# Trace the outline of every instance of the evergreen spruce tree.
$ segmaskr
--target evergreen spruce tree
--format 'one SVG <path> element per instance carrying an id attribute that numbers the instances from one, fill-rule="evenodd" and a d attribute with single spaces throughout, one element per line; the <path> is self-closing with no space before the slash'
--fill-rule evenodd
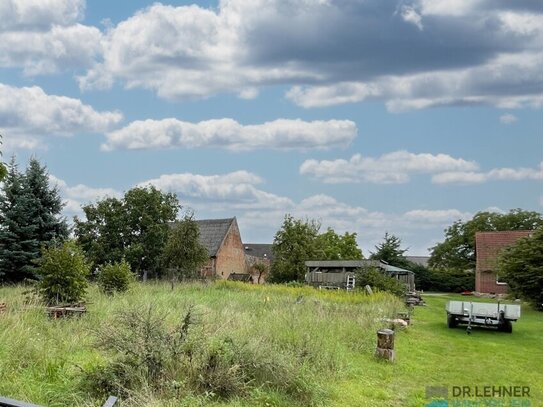
<path id="1" fill-rule="evenodd" d="M 39 243 L 35 237 L 36 227 L 32 220 L 32 211 L 33 199 L 23 187 L 23 175 L 19 172 L 14 158 L 11 159 L 4 182 L 0 199 L 0 281 L 7 282 L 16 282 L 32 276 L 33 260 L 39 256 Z"/>
<path id="2" fill-rule="evenodd" d="M 24 175 L 20 173 L 13 157 L 9 166 L 0 197 L 0 280 L 7 282 L 19 282 L 26 278 L 33 278 L 35 267 L 34 260 L 40 257 L 40 248 L 48 245 L 52 242 L 65 240 L 68 236 L 68 228 L 65 219 L 59 216 L 63 205 L 57 189 L 50 187 L 48 174 L 45 166 L 41 166 L 37 159 L 32 158 Z"/>
<path id="3" fill-rule="evenodd" d="M 33 210 L 33 221 L 36 227 L 35 232 L 35 238 L 39 241 L 41 245 L 46 245 L 54 241 L 63 241 L 67 239 L 69 234 L 68 228 L 66 220 L 61 214 L 64 204 L 56 187 L 51 187 L 49 181 L 49 175 L 45 166 L 40 165 L 39 161 L 35 158 L 31 158 L 23 179 L 23 189 L 31 196 L 34 201 Z"/>

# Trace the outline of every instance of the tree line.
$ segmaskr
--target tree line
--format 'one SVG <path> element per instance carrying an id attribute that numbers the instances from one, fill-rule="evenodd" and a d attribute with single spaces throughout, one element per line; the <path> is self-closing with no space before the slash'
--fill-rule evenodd
<path id="1" fill-rule="evenodd" d="M 178 219 L 182 208 L 176 195 L 162 192 L 152 186 L 131 188 L 121 198 L 109 197 L 82 206 L 83 217 L 75 217 L 71 230 L 62 212 L 64 206 L 57 187 L 51 185 L 47 168 L 35 158 L 31 158 L 25 169 L 20 171 L 14 157 L 7 166 L 1 165 L 0 173 L 3 178 L 0 196 L 0 283 L 15 283 L 39 277 L 36 273 L 40 258 L 45 251 L 71 240 L 81 249 L 95 274 L 107 265 L 125 263 L 135 275 L 141 278 L 165 278 L 194 277 L 209 258 L 205 249 L 199 242 L 199 230 L 192 213 L 186 212 Z M 532 299 L 543 291 L 543 265 L 541 261 L 543 216 L 537 212 L 514 209 L 507 213 L 481 212 L 468 221 L 458 220 L 445 230 L 445 240 L 432 248 L 428 268 L 410 262 L 399 238 L 387 233 L 369 257 L 414 271 L 418 288 L 445 291 L 473 290 L 476 253 L 475 233 L 481 231 L 522 230 L 537 230 L 533 236 L 522 240 L 504 253 L 500 262 L 512 290 Z M 310 219 L 297 219 L 287 213 L 280 228 L 275 235 L 272 247 L 275 259 L 271 266 L 269 281 L 274 282 L 304 281 L 306 260 L 356 260 L 364 258 L 358 245 L 356 233 L 337 234 L 331 227 L 322 232 L 320 222 Z"/>

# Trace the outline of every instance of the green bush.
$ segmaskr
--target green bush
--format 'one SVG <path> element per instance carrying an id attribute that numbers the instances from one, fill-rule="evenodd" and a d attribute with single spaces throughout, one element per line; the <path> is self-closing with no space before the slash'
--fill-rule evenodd
<path id="1" fill-rule="evenodd" d="M 134 279 L 129 263 L 124 260 L 111 264 L 107 264 L 103 266 L 98 275 L 97 282 L 101 290 L 107 294 L 112 294 L 116 292 L 125 292 L 129 289 L 130 285 Z"/>
<path id="2" fill-rule="evenodd" d="M 396 279 L 385 274 L 376 268 L 372 267 L 360 269 L 356 271 L 356 278 L 357 286 L 362 287 L 368 285 L 374 289 L 389 292 L 397 296 L 403 296 L 406 290 L 405 286 Z"/>
<path id="3" fill-rule="evenodd" d="M 78 246 L 73 241 L 68 241 L 61 245 L 47 248 L 42 251 L 42 256 L 38 261 L 38 268 L 36 272 L 40 279 L 36 289 L 39 296 L 49 305 L 58 304 L 73 304 L 82 301 L 88 285 L 87 278 L 90 271 L 90 267 L 86 260 L 84 255 Z"/>

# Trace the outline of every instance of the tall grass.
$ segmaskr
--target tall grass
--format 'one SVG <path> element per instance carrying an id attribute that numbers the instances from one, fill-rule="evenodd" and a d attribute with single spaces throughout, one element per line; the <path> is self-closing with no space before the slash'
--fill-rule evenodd
<path id="1" fill-rule="evenodd" d="M 100 331 L 120 329 L 117 316 L 128 310 L 152 308 L 153 312 L 164 316 L 164 325 L 172 329 L 191 308 L 197 321 L 193 329 L 194 347 L 199 364 L 192 379 L 187 372 L 177 373 L 183 383 L 178 383 L 174 380 L 158 389 L 144 382 L 136 391 L 131 391 L 123 406 L 216 405 L 248 406 L 253 405 L 287 406 L 326 405 L 330 395 L 329 383 L 341 379 L 349 372 L 352 353 L 372 355 L 374 349 L 375 331 L 381 324 L 380 319 L 393 316 L 402 306 L 396 298 L 383 293 L 368 296 L 360 293 L 315 290 L 309 287 L 256 286 L 240 283 L 218 282 L 207 284 L 180 284 L 171 289 L 169 284 L 155 283 L 135 285 L 130 292 L 110 297 L 92 287 L 88 294 L 88 313 L 82 317 L 54 320 L 49 319 L 38 305 L 24 303 L 23 288 L 0 288 L 0 301 L 8 303 L 8 312 L 0 317 L 0 394 L 49 406 L 83 406 L 100 404 L 83 380 L 92 371 L 111 362 L 116 357 L 112 352 L 97 348 Z M 227 373 L 230 368 L 240 369 L 239 383 L 230 383 L 234 390 L 224 394 L 207 384 L 216 380 L 230 379 L 217 368 L 213 371 L 203 370 L 215 353 L 221 356 Z M 198 382 L 198 374 L 204 378 Z"/>

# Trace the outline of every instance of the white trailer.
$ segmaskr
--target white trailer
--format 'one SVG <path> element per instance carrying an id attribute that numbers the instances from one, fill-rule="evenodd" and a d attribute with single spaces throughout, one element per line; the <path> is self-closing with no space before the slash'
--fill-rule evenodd
<path id="1" fill-rule="evenodd" d="M 521 309 L 520 305 L 512 304 L 476 302 L 454 301 L 449 301 L 446 306 L 447 318 L 447 323 L 449 328 L 455 328 L 459 323 L 468 324 L 467 329 L 468 335 L 471 331 L 471 326 L 476 325 L 497 327 L 499 331 L 510 333 L 512 332 L 512 322 L 520 319 Z"/>

